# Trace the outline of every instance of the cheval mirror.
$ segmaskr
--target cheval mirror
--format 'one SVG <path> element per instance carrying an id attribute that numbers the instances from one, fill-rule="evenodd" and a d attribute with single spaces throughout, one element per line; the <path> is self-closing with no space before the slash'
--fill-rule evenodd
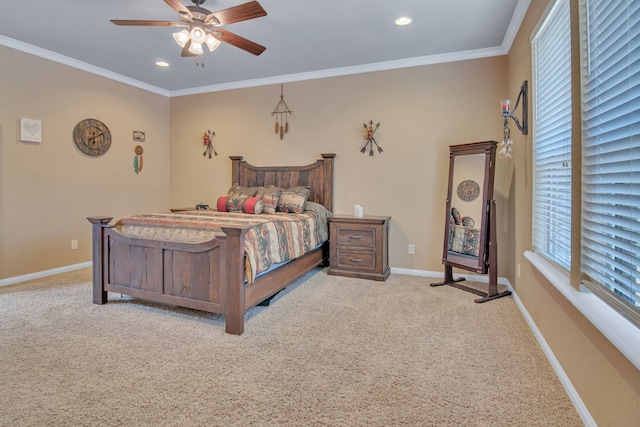
<path id="1" fill-rule="evenodd" d="M 493 193 L 497 142 L 492 141 L 474 143 L 450 146 L 450 158 L 444 234 L 443 256 L 442 261 L 445 266 L 444 282 L 431 283 L 431 286 L 448 285 L 481 296 L 474 301 L 480 303 L 512 294 L 510 291 L 498 292 L 497 276 L 496 208 Z M 489 275 L 489 284 L 487 292 L 459 284 L 465 277 L 453 278 L 453 267 Z"/>

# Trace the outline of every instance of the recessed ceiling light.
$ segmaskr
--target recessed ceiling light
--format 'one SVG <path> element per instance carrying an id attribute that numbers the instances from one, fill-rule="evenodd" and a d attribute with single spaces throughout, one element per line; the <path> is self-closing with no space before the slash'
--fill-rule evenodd
<path id="1" fill-rule="evenodd" d="M 412 22 L 412 18 L 408 17 L 400 17 L 395 21 L 396 25 L 403 26 L 408 25 Z"/>
<path id="2" fill-rule="evenodd" d="M 168 62 L 162 61 L 157 61 L 156 64 L 157 66 L 162 67 L 168 67 L 170 64 Z"/>

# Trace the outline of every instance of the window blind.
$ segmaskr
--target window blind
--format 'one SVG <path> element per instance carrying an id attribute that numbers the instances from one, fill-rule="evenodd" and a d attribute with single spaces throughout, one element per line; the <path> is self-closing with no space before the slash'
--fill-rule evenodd
<path id="1" fill-rule="evenodd" d="M 533 249 L 569 271 L 571 260 L 571 85 L 571 53 L 569 0 L 557 0 L 532 41 L 533 61 L 534 129 L 533 140 L 533 221 L 532 240 Z"/>
<path id="2" fill-rule="evenodd" d="M 586 0 L 587 48 L 582 90 L 583 114 L 582 223 L 581 243 L 582 247 L 581 269 L 587 286 L 637 323 L 640 318 L 640 2 L 636 0 Z"/>

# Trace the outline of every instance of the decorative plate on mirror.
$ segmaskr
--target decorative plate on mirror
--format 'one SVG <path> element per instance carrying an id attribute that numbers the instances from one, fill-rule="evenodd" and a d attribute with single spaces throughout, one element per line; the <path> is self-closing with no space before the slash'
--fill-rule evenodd
<path id="1" fill-rule="evenodd" d="M 464 201 L 471 201 L 475 199 L 479 196 L 480 190 L 479 185 L 475 181 L 471 180 L 464 180 L 458 185 L 457 190 L 457 194 L 460 199 Z"/>

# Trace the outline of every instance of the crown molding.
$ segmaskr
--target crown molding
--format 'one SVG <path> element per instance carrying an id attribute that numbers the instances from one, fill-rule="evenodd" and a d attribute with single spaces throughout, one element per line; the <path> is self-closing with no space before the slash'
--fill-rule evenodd
<path id="1" fill-rule="evenodd" d="M 0 35 L 0 44 L 8 47 L 65 65 L 100 76 L 164 96 L 170 96 L 170 91 L 118 74 L 66 56 L 26 43 Z"/>
<path id="2" fill-rule="evenodd" d="M 301 81 L 358 74 L 436 64 L 460 61 L 504 55 L 508 52 L 501 46 L 489 48 L 418 57 L 360 65 L 320 70 L 309 72 L 277 76 L 211 85 L 170 91 L 170 96 L 180 96 L 216 92 L 220 91 Z"/>

